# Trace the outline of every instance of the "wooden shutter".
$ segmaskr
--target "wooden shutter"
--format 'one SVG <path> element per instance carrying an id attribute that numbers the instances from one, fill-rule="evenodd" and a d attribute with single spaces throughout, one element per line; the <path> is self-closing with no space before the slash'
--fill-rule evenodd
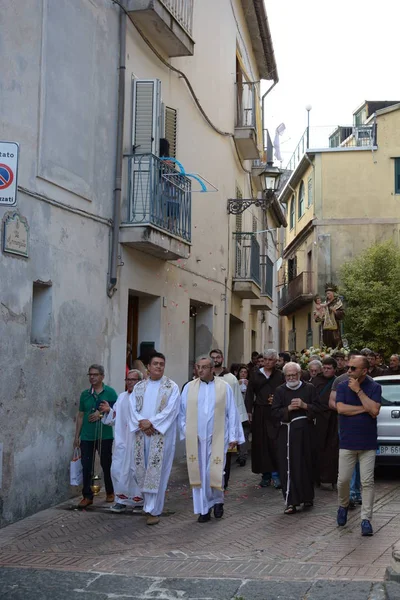
<path id="1" fill-rule="evenodd" d="M 132 125 L 132 144 L 135 148 L 135 154 L 146 154 L 151 153 L 157 155 L 159 154 L 160 124 L 161 116 L 161 83 L 158 79 L 150 80 L 133 79 Z"/>
<path id="2" fill-rule="evenodd" d="M 170 146 L 170 152 L 169 150 L 170 157 L 176 158 L 177 154 L 177 110 L 166 106 L 165 109 L 165 137 L 168 141 Z"/>

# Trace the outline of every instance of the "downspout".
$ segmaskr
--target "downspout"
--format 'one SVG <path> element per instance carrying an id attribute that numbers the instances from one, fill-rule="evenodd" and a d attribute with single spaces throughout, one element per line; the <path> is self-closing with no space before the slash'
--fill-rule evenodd
<path id="1" fill-rule="evenodd" d="M 224 285 L 224 322 L 223 345 L 224 357 L 226 357 L 226 361 L 228 358 L 228 329 L 227 325 L 228 311 L 228 280 L 230 272 L 230 223 L 231 219 L 229 214 L 228 217 L 228 231 L 227 260 L 227 270 Z"/>
<path id="2" fill-rule="evenodd" d="M 118 95 L 116 149 L 115 180 L 114 192 L 113 195 L 114 199 L 113 222 L 111 245 L 111 253 L 107 294 L 111 298 L 116 291 L 117 277 L 118 247 L 119 249 L 119 232 L 121 221 L 121 197 L 122 179 L 123 157 L 123 137 L 124 121 L 125 99 L 125 81 L 126 59 L 126 24 L 127 20 L 126 13 L 120 9 L 119 28 L 119 40 L 120 44 L 119 55 Z"/>

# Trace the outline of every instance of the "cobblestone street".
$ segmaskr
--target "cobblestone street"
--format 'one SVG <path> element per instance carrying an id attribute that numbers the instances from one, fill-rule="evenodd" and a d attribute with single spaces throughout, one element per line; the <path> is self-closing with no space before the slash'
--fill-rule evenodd
<path id="1" fill-rule="evenodd" d="M 359 508 L 349 512 L 348 526 L 339 530 L 335 525 L 336 505 L 336 491 L 317 489 L 315 507 L 288 517 L 283 514 L 283 502 L 281 493 L 272 488 L 262 489 L 258 487 L 258 477 L 252 475 L 249 464 L 244 468 L 233 466 L 229 490 L 226 495 L 225 514 L 221 521 L 212 519 L 210 523 L 198 524 L 194 515 L 184 465 L 176 465 L 172 473 L 164 515 L 159 525 L 149 528 L 140 514 L 111 514 L 102 494 L 96 498 L 94 507 L 82 512 L 75 509 L 76 498 L 5 528 L 0 533 L 0 566 L 87 573 L 94 576 L 82 576 L 81 581 L 91 581 L 100 574 L 170 578 L 201 578 L 225 580 L 224 587 L 239 589 L 241 581 L 260 580 L 275 582 L 299 582 L 298 594 L 303 594 L 315 581 L 364 582 L 358 590 L 375 582 L 382 582 L 390 562 L 392 544 L 400 539 L 400 486 L 395 473 L 388 471 L 378 474 L 373 524 L 375 532 L 374 538 L 361 538 Z M 9 569 L 3 569 L 2 574 L 14 572 Z M 165 597 L 151 594 L 143 597 Z"/>

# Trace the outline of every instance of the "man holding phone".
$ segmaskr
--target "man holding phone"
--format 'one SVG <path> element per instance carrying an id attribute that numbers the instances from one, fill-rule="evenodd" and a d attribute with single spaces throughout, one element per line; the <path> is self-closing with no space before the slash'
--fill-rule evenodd
<path id="1" fill-rule="evenodd" d="M 359 461 L 363 500 L 361 511 L 361 531 L 363 536 L 373 536 L 371 521 L 373 511 L 374 493 L 374 472 L 377 443 L 377 417 L 380 410 L 382 390 L 379 384 L 367 377 L 369 368 L 369 360 L 363 356 L 354 356 L 349 360 L 348 371 L 349 379 L 339 384 L 336 395 L 336 406 L 339 417 L 340 438 L 338 488 L 339 506 L 337 516 L 337 525 L 342 526 L 346 525 L 350 496 L 350 482 L 356 462 Z"/>

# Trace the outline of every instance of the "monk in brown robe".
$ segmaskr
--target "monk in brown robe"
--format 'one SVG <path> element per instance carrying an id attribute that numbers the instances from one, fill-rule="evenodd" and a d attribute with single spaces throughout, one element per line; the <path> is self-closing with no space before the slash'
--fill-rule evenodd
<path id="1" fill-rule="evenodd" d="M 337 482 L 338 472 L 339 449 L 338 422 L 337 412 L 329 408 L 329 399 L 333 383 L 335 379 L 335 371 L 337 368 L 337 361 L 333 358 L 329 357 L 322 360 L 322 374 L 317 376 L 312 382 L 316 389 L 317 395 L 314 412 L 316 419 L 315 434 L 316 432 L 316 482 L 322 484 L 332 484 L 332 489 Z"/>
<path id="2" fill-rule="evenodd" d="M 286 383 L 278 387 L 275 393 L 272 406 L 272 416 L 276 421 L 279 427 L 279 436 L 278 440 L 280 473 L 283 493 L 286 506 L 284 514 L 294 514 L 301 503 L 306 508 L 313 506 L 314 494 L 314 424 L 313 420 L 315 416 L 314 411 L 316 392 L 314 386 L 301 380 L 301 369 L 297 363 L 290 362 L 285 365 L 284 372 Z"/>
<path id="3" fill-rule="evenodd" d="M 266 487 L 270 485 L 272 480 L 275 487 L 280 490 L 280 483 L 278 471 L 277 440 L 279 427 L 273 420 L 271 414 L 271 406 L 276 388 L 284 382 L 284 375 L 276 366 L 278 355 L 276 351 L 271 349 L 264 352 L 264 366 L 258 371 L 251 374 L 246 393 L 245 402 L 251 428 L 252 436 L 251 453 L 252 473 L 263 474 L 260 483 L 260 487 Z"/>

